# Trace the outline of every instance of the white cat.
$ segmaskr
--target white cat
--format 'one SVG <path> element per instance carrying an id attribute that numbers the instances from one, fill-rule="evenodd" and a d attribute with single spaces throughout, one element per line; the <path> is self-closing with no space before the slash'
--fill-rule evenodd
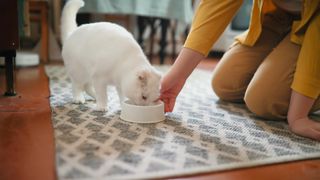
<path id="1" fill-rule="evenodd" d="M 73 98 L 75 103 L 85 103 L 84 92 L 96 99 L 96 106 L 95 110 L 102 111 L 106 111 L 107 97 L 107 86 L 111 84 L 115 86 L 121 101 L 126 97 L 134 103 L 138 105 L 145 105 L 152 104 L 159 96 L 160 81 L 161 77 L 160 73 L 153 68 L 147 59 L 139 45 L 131 34 L 124 28 L 113 23 L 105 22 L 93 23 L 82 25 L 78 27 L 76 23 L 76 16 L 77 12 L 85 3 L 81 0 L 69 0 L 63 8 L 61 20 L 61 33 L 63 45 L 62 51 L 62 55 L 68 75 L 71 79 L 72 83 Z"/>

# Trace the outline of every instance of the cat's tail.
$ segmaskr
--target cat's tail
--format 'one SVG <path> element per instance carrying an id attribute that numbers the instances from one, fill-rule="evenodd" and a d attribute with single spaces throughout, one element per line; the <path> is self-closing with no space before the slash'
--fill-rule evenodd
<path id="1" fill-rule="evenodd" d="M 69 35 L 77 28 L 76 17 L 77 13 L 80 8 L 84 6 L 84 4 L 83 0 L 68 0 L 65 5 L 62 11 L 61 20 L 61 36 L 62 44 L 63 44 Z"/>

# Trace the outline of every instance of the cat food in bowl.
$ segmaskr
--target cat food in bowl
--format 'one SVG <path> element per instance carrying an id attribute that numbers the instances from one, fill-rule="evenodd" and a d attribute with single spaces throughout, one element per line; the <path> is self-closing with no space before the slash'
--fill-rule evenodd
<path id="1" fill-rule="evenodd" d="M 122 102 L 121 107 L 122 108 L 120 116 L 121 119 L 129 122 L 140 123 L 156 123 L 164 120 L 165 119 L 164 110 L 164 104 L 162 101 L 158 101 L 158 102 L 152 105 L 146 106 L 141 106 L 135 105 L 128 100 L 126 100 Z"/>

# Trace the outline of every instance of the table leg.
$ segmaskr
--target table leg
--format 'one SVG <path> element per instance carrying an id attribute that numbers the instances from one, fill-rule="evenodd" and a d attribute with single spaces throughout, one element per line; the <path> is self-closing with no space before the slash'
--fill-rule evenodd
<path id="1" fill-rule="evenodd" d="M 143 39 L 143 35 L 145 30 L 147 26 L 147 22 L 146 18 L 142 17 L 143 16 L 139 16 L 137 17 L 138 31 L 138 42 L 142 49 L 143 49 L 144 51 L 145 47 Z"/>
<path id="2" fill-rule="evenodd" d="M 160 19 L 161 23 L 161 33 L 160 48 L 159 52 L 160 64 L 164 64 L 164 62 L 166 54 L 165 50 L 167 43 L 167 30 L 169 26 L 170 21 L 167 19 L 160 18 L 162 19 Z"/>
<path id="3" fill-rule="evenodd" d="M 10 52 L 5 55 L 5 62 L 6 80 L 6 91 L 4 95 L 7 96 L 15 96 L 16 94 L 15 90 L 14 89 L 14 72 L 15 60 L 16 52 L 14 51 L 15 52 Z"/>
<path id="4" fill-rule="evenodd" d="M 171 33 L 172 43 L 172 63 L 174 63 L 176 56 L 176 37 L 175 39 L 176 34 L 177 22 L 175 19 L 173 22 Z"/>
<path id="5" fill-rule="evenodd" d="M 153 57 L 154 41 L 155 36 L 156 32 L 156 26 L 155 21 L 156 23 L 156 18 L 150 18 L 149 17 L 148 22 L 150 25 L 151 30 L 150 35 L 150 45 L 149 56 L 148 54 L 149 58 L 150 63 L 151 62 Z"/>

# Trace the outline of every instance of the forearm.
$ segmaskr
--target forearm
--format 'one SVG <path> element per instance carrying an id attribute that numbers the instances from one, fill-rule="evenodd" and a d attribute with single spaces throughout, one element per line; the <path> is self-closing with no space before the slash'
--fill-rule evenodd
<path id="1" fill-rule="evenodd" d="M 175 104 L 176 98 L 180 92 L 183 87 L 186 80 L 198 64 L 204 57 L 204 55 L 202 54 L 187 48 L 183 48 L 180 52 L 175 62 L 170 69 L 165 75 L 162 79 L 161 84 L 161 88 L 160 92 L 161 92 L 160 98 L 165 104 L 165 112 L 171 112 L 173 109 Z"/>
<path id="2" fill-rule="evenodd" d="M 181 80 L 186 80 L 192 72 L 202 59 L 206 58 L 205 57 L 204 55 L 198 52 L 187 48 L 183 48 L 180 52 L 173 65 L 168 74 L 176 80 L 180 81 Z"/>
<path id="3" fill-rule="evenodd" d="M 293 90 L 292 91 L 291 98 L 289 107 L 288 116 L 288 120 L 289 124 L 297 120 L 307 117 L 315 101 L 316 100 L 306 96 L 305 96 Z"/>

